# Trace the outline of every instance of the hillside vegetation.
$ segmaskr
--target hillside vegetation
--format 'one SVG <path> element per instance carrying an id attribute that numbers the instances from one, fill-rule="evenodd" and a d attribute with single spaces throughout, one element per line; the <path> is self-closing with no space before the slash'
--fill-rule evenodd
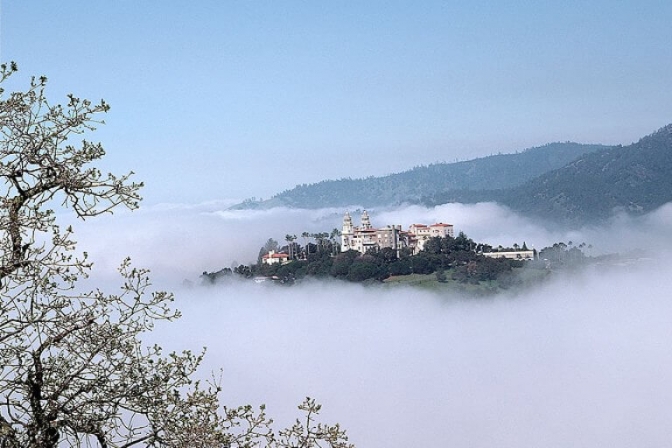
<path id="1" fill-rule="evenodd" d="M 515 187 L 546 172 L 559 168 L 585 154 L 608 148 L 601 145 L 586 145 L 568 142 L 566 143 L 554 143 L 539 147 L 531 148 L 516 154 L 502 154 L 456 163 L 438 163 L 427 166 L 420 166 L 404 172 L 380 177 L 371 177 L 360 179 L 327 180 L 314 184 L 304 184 L 283 192 L 266 201 L 247 201 L 233 208 L 268 208 L 276 206 L 303 208 L 344 207 L 355 204 L 367 207 L 419 202 L 422 198 L 434 193 L 451 190 L 461 190 L 474 191 Z"/>
<path id="2" fill-rule="evenodd" d="M 640 214 L 649 212 L 672 200 L 672 123 L 630 145 L 606 148 L 600 151 L 585 154 L 561 168 L 545 173 L 517 187 L 507 189 L 473 192 L 457 190 L 440 191 L 422 198 L 421 202 L 426 205 L 435 205 L 450 202 L 465 202 L 494 201 L 507 206 L 520 213 L 544 219 L 557 224 L 576 225 L 599 222 L 612 216 L 615 212 L 622 211 L 632 214 Z"/>
<path id="3" fill-rule="evenodd" d="M 595 153 L 585 155 L 564 167 L 541 176 L 518 188 L 512 189 L 500 200 L 520 212 L 532 214 L 551 220 L 560 220 L 571 223 L 581 223 L 601 220 L 609 217 L 615 211 L 621 210 L 634 214 L 647 213 L 672 200 L 672 125 L 669 125 L 631 145 L 623 147 L 619 146 Z"/>
<path id="4" fill-rule="evenodd" d="M 240 207 L 263 207 L 280 206 L 308 208 L 360 206 L 369 207 L 416 203 L 431 206 L 453 202 L 467 203 L 486 202 L 497 202 L 525 215 L 541 219 L 556 225 L 580 225 L 603 221 L 619 211 L 635 214 L 647 213 L 672 200 L 672 123 L 630 145 L 620 146 L 583 145 L 574 143 L 555 143 L 527 150 L 519 154 L 498 155 L 452 164 L 434 164 L 387 176 L 322 182 L 310 185 L 302 185 L 261 202 L 248 202 Z"/>

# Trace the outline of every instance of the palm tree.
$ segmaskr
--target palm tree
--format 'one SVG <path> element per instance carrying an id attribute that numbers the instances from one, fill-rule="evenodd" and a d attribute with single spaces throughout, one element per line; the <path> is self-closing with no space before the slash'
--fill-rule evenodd
<path id="1" fill-rule="evenodd" d="M 340 245 L 336 239 L 341 236 L 341 231 L 340 231 L 336 228 L 335 228 L 331 231 L 330 238 L 332 242 L 332 253 L 333 255 L 337 255 L 339 249 L 339 245 Z"/>
<path id="2" fill-rule="evenodd" d="M 321 232 L 323 233 L 320 233 L 320 239 L 323 251 L 326 248 L 327 244 L 327 240 L 329 236 L 329 233 L 325 232 Z"/>
<path id="3" fill-rule="evenodd" d="M 292 235 L 288 234 L 285 237 L 285 239 L 288 243 L 288 255 L 290 260 L 294 260 L 294 245 L 293 241 L 297 239 L 296 235 Z"/>
<path id="4" fill-rule="evenodd" d="M 308 252 L 309 248 L 308 243 L 308 239 L 311 236 L 309 232 L 305 231 L 300 235 L 304 238 L 305 245 L 304 248 L 304 259 L 307 259 L 308 257 Z"/>
<path id="5" fill-rule="evenodd" d="M 316 240 L 318 252 L 322 252 L 324 250 L 325 246 L 326 238 L 328 237 L 328 233 L 324 232 L 320 232 L 318 233 L 312 234 L 312 237 Z"/>

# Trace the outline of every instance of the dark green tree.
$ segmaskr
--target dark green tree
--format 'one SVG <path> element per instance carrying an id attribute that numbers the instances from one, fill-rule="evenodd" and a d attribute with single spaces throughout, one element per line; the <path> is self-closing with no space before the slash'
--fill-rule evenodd
<path id="1" fill-rule="evenodd" d="M 331 276 L 343 279 L 347 277 L 351 266 L 356 258 L 360 256 L 359 252 L 352 250 L 341 253 L 334 258 L 332 266 L 330 272 Z"/>

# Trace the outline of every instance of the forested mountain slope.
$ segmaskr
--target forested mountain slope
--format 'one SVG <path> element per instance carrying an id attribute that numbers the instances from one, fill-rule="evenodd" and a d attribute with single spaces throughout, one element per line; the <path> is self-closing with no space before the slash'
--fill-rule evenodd
<path id="1" fill-rule="evenodd" d="M 633 214 L 647 213 L 672 200 L 672 123 L 631 145 L 607 148 L 603 150 L 585 154 L 563 167 L 541 175 L 519 186 L 503 190 L 477 191 L 452 190 L 440 191 L 422 198 L 421 202 L 426 205 L 435 205 L 450 202 L 468 203 L 486 201 L 494 201 L 508 206 L 518 212 L 559 224 L 584 224 L 604 220 L 620 210 Z"/>
<path id="2" fill-rule="evenodd" d="M 636 214 L 649 212 L 672 200 L 672 123 L 633 144 L 625 147 L 620 146 L 585 155 L 562 168 L 545 174 L 519 187 L 509 190 L 500 200 L 519 212 L 528 213 L 548 219 L 580 223 L 601 220 L 608 217 L 616 210 L 623 210 Z"/>
<path id="3" fill-rule="evenodd" d="M 609 147 L 598 145 L 588 145 L 566 142 L 568 143 L 553 143 L 529 149 L 517 154 L 502 154 L 456 163 L 441 163 L 417 167 L 407 171 L 386 176 L 357 179 L 328 180 L 315 184 L 301 185 L 281 193 L 266 201 L 259 202 L 247 201 L 234 208 L 242 208 L 284 206 L 300 208 L 343 207 L 351 205 L 361 205 L 367 207 L 382 205 L 392 205 L 408 202 L 416 202 L 437 192 L 452 190 L 467 190 L 472 191 L 509 188 L 520 185 L 544 173 L 561 167 L 585 154 L 603 150 Z"/>
<path id="4" fill-rule="evenodd" d="M 310 185 L 302 185 L 279 194 L 267 201 L 246 204 L 260 207 L 283 206 L 307 208 L 393 205 L 406 202 L 436 205 L 451 202 L 471 203 L 491 200 L 507 206 L 518 212 L 555 223 L 579 225 L 604 220 L 620 210 L 633 214 L 647 213 L 672 200 L 672 123 L 628 146 L 581 145 L 574 143 L 555 143 L 527 150 L 519 154 L 498 155 L 457 163 L 425 166 L 389 176 L 325 181 Z"/>

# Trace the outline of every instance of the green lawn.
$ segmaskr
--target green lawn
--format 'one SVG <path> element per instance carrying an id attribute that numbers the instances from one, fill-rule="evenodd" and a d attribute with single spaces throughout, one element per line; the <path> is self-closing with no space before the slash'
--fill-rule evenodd
<path id="1" fill-rule="evenodd" d="M 477 284 L 467 283 L 462 283 L 452 280 L 452 270 L 445 270 L 446 282 L 441 282 L 437 281 L 436 274 L 414 274 L 399 276 L 392 276 L 384 280 L 384 284 L 389 286 L 406 285 L 437 292 L 452 292 L 480 296 L 490 295 L 495 293 L 522 288 L 539 282 L 547 275 L 547 271 L 519 268 L 515 268 L 512 272 L 518 282 L 507 289 L 501 288 L 496 280 L 490 281 L 482 281 Z"/>

